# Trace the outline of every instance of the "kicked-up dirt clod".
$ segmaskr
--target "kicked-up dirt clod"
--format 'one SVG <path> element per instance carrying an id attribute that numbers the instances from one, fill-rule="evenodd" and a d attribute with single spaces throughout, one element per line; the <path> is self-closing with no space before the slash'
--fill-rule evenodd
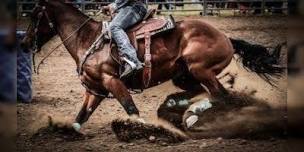
<path id="1" fill-rule="evenodd" d="M 133 140 L 140 139 L 146 139 L 150 141 L 152 139 L 149 139 L 151 136 L 156 138 L 158 142 L 159 141 L 172 143 L 176 143 L 184 141 L 189 138 L 186 135 L 176 129 L 171 128 L 156 122 L 150 123 L 143 123 L 138 121 L 134 119 L 117 119 L 113 121 L 111 125 L 112 129 L 116 135 L 117 138 L 122 141 L 129 142 Z"/>

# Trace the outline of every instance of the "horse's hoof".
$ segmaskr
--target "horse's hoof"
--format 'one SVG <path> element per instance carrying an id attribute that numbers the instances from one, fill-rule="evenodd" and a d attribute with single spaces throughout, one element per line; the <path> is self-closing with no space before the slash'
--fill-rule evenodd
<path id="1" fill-rule="evenodd" d="M 196 115 L 193 115 L 189 116 L 186 120 L 186 127 L 189 128 L 193 126 L 198 120 L 198 116 Z"/>
<path id="2" fill-rule="evenodd" d="M 75 131 L 79 132 L 81 128 L 81 125 L 78 123 L 73 123 L 72 126 Z"/>

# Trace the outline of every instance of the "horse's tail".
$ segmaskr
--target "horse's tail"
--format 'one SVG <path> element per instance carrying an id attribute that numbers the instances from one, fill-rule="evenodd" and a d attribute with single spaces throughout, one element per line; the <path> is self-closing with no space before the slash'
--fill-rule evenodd
<path id="1" fill-rule="evenodd" d="M 237 54 L 241 57 L 239 61 L 241 61 L 245 69 L 252 71 L 256 73 L 262 78 L 268 82 L 269 84 L 274 85 L 274 81 L 273 76 L 280 77 L 284 71 L 285 69 L 284 67 L 280 66 L 280 55 L 282 44 L 279 45 L 273 49 L 268 49 L 265 47 L 261 45 L 256 44 L 252 44 L 243 40 L 230 38 L 230 40 L 232 44 L 236 54 Z"/>

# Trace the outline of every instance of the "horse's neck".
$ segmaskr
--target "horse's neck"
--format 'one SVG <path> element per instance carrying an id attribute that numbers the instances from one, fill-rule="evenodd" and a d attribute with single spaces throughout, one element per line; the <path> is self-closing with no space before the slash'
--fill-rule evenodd
<path id="1" fill-rule="evenodd" d="M 80 60 L 80 59 L 84 54 L 85 52 L 90 46 L 94 41 L 98 34 L 100 33 L 101 29 L 101 24 L 92 20 L 89 21 L 80 28 L 81 29 L 71 36 L 71 34 L 77 30 L 88 18 L 88 17 L 83 14 L 75 8 L 72 8 L 72 7 L 62 3 L 56 8 L 55 15 L 56 20 L 58 35 L 62 38 L 60 39 L 64 40 L 69 37 L 70 37 L 66 42 L 65 40 L 64 44 L 67 49 L 76 62 L 76 64 L 78 64 Z"/>

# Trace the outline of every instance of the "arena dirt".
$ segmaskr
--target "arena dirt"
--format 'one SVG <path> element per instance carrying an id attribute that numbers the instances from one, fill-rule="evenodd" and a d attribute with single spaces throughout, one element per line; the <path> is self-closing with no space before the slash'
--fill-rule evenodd
<path id="1" fill-rule="evenodd" d="M 111 122 L 116 119 L 127 116 L 123 109 L 115 99 L 105 99 L 82 129 L 83 134 L 72 134 L 66 135 L 66 131 L 58 130 L 49 124 L 49 116 L 58 122 L 67 123 L 72 122 L 81 106 L 84 89 L 77 78 L 76 67 L 74 62 L 68 53 L 62 47 L 43 64 L 40 70 L 40 75 L 34 75 L 33 80 L 34 98 L 32 104 L 18 104 L 18 110 L 17 114 L 18 122 L 17 147 L 18 151 L 72 151 L 106 151 L 187 151 L 279 151 L 286 151 L 286 140 L 276 133 L 272 134 L 266 138 L 246 138 L 258 134 L 264 135 L 265 132 L 254 131 L 253 135 L 248 132 L 248 125 L 237 129 L 235 124 L 252 124 L 249 120 L 255 121 L 255 118 L 260 118 L 267 124 L 274 124 L 269 127 L 274 127 L 283 128 L 281 126 L 269 121 L 265 116 L 264 112 L 272 110 L 281 122 L 286 115 L 285 111 L 286 103 L 286 76 L 278 80 L 278 88 L 273 88 L 255 75 L 244 70 L 241 66 L 234 61 L 223 71 L 222 75 L 228 72 L 235 76 L 234 84 L 229 83 L 226 78 L 220 80 L 231 91 L 243 92 L 248 94 L 253 93 L 253 96 L 263 103 L 263 108 L 259 109 L 261 105 L 251 108 L 247 108 L 237 111 L 237 113 L 230 112 L 224 113 L 216 113 L 216 120 L 204 126 L 197 127 L 197 129 L 206 130 L 210 133 L 217 133 L 207 139 L 205 134 L 196 135 L 197 131 L 192 134 L 195 138 L 182 142 L 172 143 L 156 139 L 158 142 L 144 138 L 127 142 L 123 142 L 117 139 L 111 127 Z M 215 26 L 225 33 L 230 37 L 246 39 L 251 42 L 259 43 L 270 47 L 285 41 L 286 29 L 286 18 L 280 17 L 264 18 L 260 17 L 246 18 L 240 18 L 190 17 L 203 20 Z M 167 95 L 182 91 L 172 86 L 171 82 L 167 82 L 156 87 L 145 90 L 142 94 L 133 95 L 134 100 L 140 111 L 144 119 L 156 119 L 158 107 L 162 104 Z M 42 49 L 44 53 L 51 50 L 54 46 L 60 42 L 57 36 Z M 243 128 L 248 134 L 235 134 Z M 251 111 L 245 115 L 240 115 L 244 110 Z M 192 100 L 200 100 L 203 96 L 198 96 Z M 225 126 L 225 121 L 229 121 L 231 125 Z M 202 116 L 202 120 L 208 117 L 207 113 L 206 115 Z M 260 129 L 256 127 L 249 127 L 249 129 Z M 265 104 L 268 109 L 263 109 Z M 287 56 L 283 52 L 282 57 Z M 260 125 L 265 126 L 265 123 L 261 123 Z M 276 119 L 270 119 L 278 122 Z"/>

